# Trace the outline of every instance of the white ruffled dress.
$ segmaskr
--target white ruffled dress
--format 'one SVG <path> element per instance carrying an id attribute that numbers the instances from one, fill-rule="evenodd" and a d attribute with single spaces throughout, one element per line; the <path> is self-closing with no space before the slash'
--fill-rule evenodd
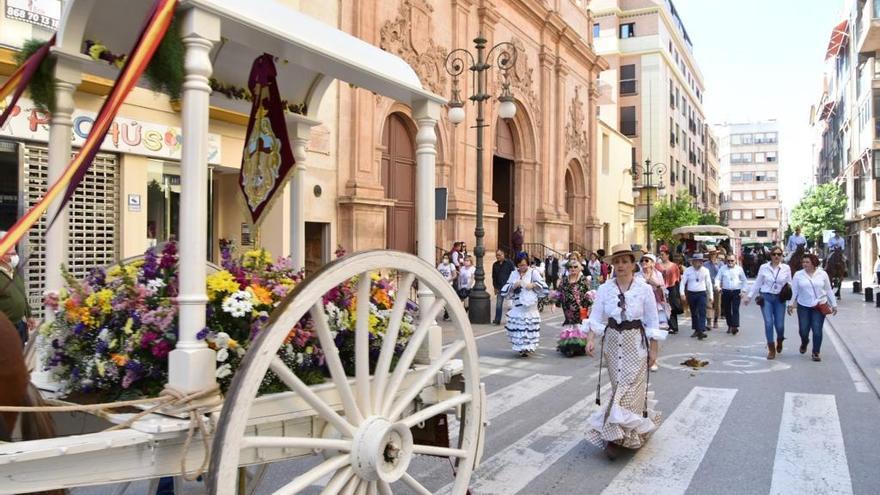
<path id="1" fill-rule="evenodd" d="M 608 318 L 614 318 L 616 322 L 640 320 L 644 328 L 647 339 L 664 340 L 668 332 L 660 329 L 657 307 L 653 290 L 644 281 L 636 279 L 624 294 L 626 303 L 626 319 L 619 306 L 619 291 L 616 280 L 612 279 L 600 286 L 589 318 L 585 324 L 603 341 L 603 359 L 611 386 L 611 394 L 602 398 L 603 407 L 588 418 L 587 440 L 602 448 L 606 442 L 612 442 L 627 448 L 636 449 L 642 446 L 650 435 L 661 423 L 660 413 L 654 410 L 653 392 L 648 392 L 647 348 L 641 331 L 637 329 L 620 331 L 608 328 Z"/>
<path id="2" fill-rule="evenodd" d="M 531 352 L 536 350 L 539 344 L 541 319 L 537 304 L 538 299 L 548 293 L 548 287 L 538 271 L 531 268 L 522 275 L 516 269 L 512 272 L 507 282 L 501 290 L 501 295 L 512 300 L 511 306 L 507 313 L 506 329 L 512 348 L 516 352 L 527 351 Z M 533 289 L 522 288 L 516 293 L 512 286 L 519 280 L 522 286 L 533 284 Z"/>

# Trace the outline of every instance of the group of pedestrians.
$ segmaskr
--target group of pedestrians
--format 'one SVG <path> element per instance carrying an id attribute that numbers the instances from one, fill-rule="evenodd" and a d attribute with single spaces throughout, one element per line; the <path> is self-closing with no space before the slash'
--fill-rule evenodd
<path id="1" fill-rule="evenodd" d="M 475 272 L 474 258 L 468 253 L 464 242 L 457 241 L 450 252 L 444 253 L 437 267 L 438 270 L 448 282 L 452 285 L 467 310 L 467 304 L 470 294 L 475 282 L 474 278 Z M 448 320 L 448 312 L 444 311 L 444 320 Z"/>

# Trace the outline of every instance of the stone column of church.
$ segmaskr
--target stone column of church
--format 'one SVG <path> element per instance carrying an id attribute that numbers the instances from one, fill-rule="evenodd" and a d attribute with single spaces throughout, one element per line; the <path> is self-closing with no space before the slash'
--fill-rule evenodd
<path id="1" fill-rule="evenodd" d="M 542 220 L 554 216 L 550 213 L 555 211 L 552 204 L 553 199 L 550 193 L 551 187 L 553 161 L 555 157 L 554 151 L 552 127 L 555 125 L 554 112 L 555 103 L 552 98 L 553 69 L 557 58 L 551 52 L 551 47 L 543 44 L 539 55 L 540 75 L 540 92 L 539 97 L 541 104 L 541 121 L 545 123 L 539 130 L 540 136 L 538 140 L 539 149 L 537 155 L 538 162 L 535 167 L 536 179 L 533 183 L 538 184 L 541 195 L 541 200 L 535 202 L 537 207 L 536 220 Z"/>
<path id="2" fill-rule="evenodd" d="M 599 92 L 597 82 L 598 73 L 592 71 L 589 83 L 586 120 L 588 124 L 587 134 L 589 155 L 586 160 L 588 169 L 588 182 L 586 186 L 587 202 L 585 233 L 585 242 L 588 249 L 595 250 L 601 247 L 602 243 L 601 235 L 602 227 L 602 220 L 597 217 L 597 208 L 599 190 L 598 177 L 599 166 L 596 161 L 598 141 L 597 137 L 597 116 L 596 111 Z"/>
<path id="3" fill-rule="evenodd" d="M 567 153 L 565 142 L 565 133 L 567 113 L 566 106 L 566 83 L 570 70 L 568 66 L 561 58 L 557 58 L 555 67 L 556 79 L 556 123 L 554 127 L 556 156 L 551 167 L 551 197 L 555 198 L 555 210 L 557 218 L 561 218 L 565 210 L 565 177 L 568 164 L 566 159 Z M 573 210 L 570 220 L 574 222 L 575 214 Z"/>

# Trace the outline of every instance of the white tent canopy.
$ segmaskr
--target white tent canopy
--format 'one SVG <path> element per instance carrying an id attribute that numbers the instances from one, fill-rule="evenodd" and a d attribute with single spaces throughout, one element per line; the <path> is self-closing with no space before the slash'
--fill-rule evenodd
<path id="1" fill-rule="evenodd" d="M 736 238 L 734 231 L 726 227 L 718 225 L 696 225 L 692 226 L 680 227 L 673 230 L 672 233 L 673 238 L 678 239 L 688 238 L 697 235 L 711 236 L 718 237 Z"/>

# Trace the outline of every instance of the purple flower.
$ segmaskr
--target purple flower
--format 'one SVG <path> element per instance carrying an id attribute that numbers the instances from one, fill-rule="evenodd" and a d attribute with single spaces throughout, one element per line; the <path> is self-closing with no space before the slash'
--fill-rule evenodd
<path id="1" fill-rule="evenodd" d="M 151 352 L 153 356 L 159 359 L 163 359 L 166 358 L 172 349 L 171 343 L 166 340 L 162 340 L 153 345 Z"/>
<path id="2" fill-rule="evenodd" d="M 177 252 L 176 243 L 173 239 L 166 243 L 162 251 L 162 256 L 159 265 L 160 269 L 168 270 L 173 269 L 177 263 Z"/>
<path id="3" fill-rule="evenodd" d="M 106 275 L 104 269 L 100 267 L 94 267 L 90 272 L 86 280 L 89 285 L 94 288 L 99 287 L 103 287 L 106 283 Z"/>
<path id="4" fill-rule="evenodd" d="M 159 275 L 158 270 L 157 257 L 153 248 L 149 248 L 145 254 L 144 259 L 144 263 L 142 267 L 144 280 L 150 280 L 154 279 Z"/>
<path id="5" fill-rule="evenodd" d="M 160 338 L 160 335 L 154 332 L 145 332 L 141 338 L 141 347 L 146 348 L 150 346 L 154 342 Z"/>
<path id="6" fill-rule="evenodd" d="M 210 332 L 210 328 L 206 327 L 199 332 L 198 332 L 196 336 L 197 340 L 203 340 L 207 337 Z"/>

